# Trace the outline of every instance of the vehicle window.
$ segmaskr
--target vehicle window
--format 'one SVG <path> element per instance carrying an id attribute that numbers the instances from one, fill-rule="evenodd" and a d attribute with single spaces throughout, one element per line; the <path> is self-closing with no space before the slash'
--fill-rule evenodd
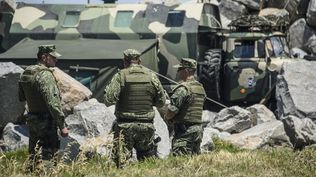
<path id="1" fill-rule="evenodd" d="M 258 42 L 257 40 L 258 45 L 257 49 L 258 53 L 258 57 L 260 58 L 264 58 L 265 56 L 265 45 L 263 40 L 259 40 Z"/>
<path id="2" fill-rule="evenodd" d="M 64 19 L 63 24 L 62 26 L 65 27 L 77 27 L 79 23 L 80 11 L 68 11 L 67 10 L 66 15 Z"/>
<path id="3" fill-rule="evenodd" d="M 133 11 L 118 11 L 116 15 L 116 16 L 114 24 L 115 27 L 129 27 L 131 23 L 133 14 Z"/>
<path id="4" fill-rule="evenodd" d="M 249 58 L 254 57 L 255 41 L 247 40 L 243 41 L 235 41 L 234 57 L 237 58 Z"/>
<path id="5" fill-rule="evenodd" d="M 167 18 L 166 25 L 164 26 L 169 27 L 179 27 L 183 25 L 184 18 L 185 14 L 185 11 L 173 10 L 168 12 L 168 16 Z"/>

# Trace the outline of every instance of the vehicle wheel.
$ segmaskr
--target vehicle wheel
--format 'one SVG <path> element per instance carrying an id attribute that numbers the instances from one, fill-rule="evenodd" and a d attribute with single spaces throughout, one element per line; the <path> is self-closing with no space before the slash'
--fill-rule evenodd
<path id="1" fill-rule="evenodd" d="M 221 81 L 221 72 L 222 54 L 222 50 L 220 49 L 211 49 L 206 52 L 205 53 L 204 59 L 203 61 L 199 63 L 199 80 L 203 85 L 207 94 L 207 96 L 218 101 L 221 99 L 220 89 Z"/>

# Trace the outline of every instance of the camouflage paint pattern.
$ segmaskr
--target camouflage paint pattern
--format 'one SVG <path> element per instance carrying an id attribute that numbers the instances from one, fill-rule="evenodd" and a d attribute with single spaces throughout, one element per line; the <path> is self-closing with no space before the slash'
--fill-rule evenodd
<path id="1" fill-rule="evenodd" d="M 13 0 L 1 0 L 0 3 L 0 54 L 9 48 L 6 44 L 7 43 L 3 43 L 4 40 L 8 35 L 11 23 L 15 9 L 15 1 Z"/>
<path id="2" fill-rule="evenodd" d="M 275 81 L 276 72 L 280 70 L 282 63 L 287 59 L 291 59 L 287 56 L 278 56 L 274 55 L 274 47 L 270 41 L 271 38 L 284 38 L 284 34 L 279 32 L 235 32 L 226 36 L 225 49 L 226 55 L 224 63 L 223 90 L 224 101 L 232 103 L 245 102 L 252 103 L 258 103 L 272 87 Z M 235 57 L 235 45 L 242 41 L 255 41 L 253 57 Z M 258 45 L 260 40 L 262 42 L 262 46 Z M 261 48 L 261 55 L 259 54 L 260 46 Z M 288 52 L 288 49 L 283 49 L 287 52 Z M 270 62 L 266 61 L 270 60 Z"/>
<path id="3" fill-rule="evenodd" d="M 199 39 L 199 33 L 202 31 L 206 39 L 211 29 L 219 28 L 220 20 L 217 4 L 211 3 L 195 3 L 175 5 L 171 7 L 161 4 L 110 4 L 90 5 L 30 4 L 18 3 L 17 7 L 10 30 L 10 40 L 8 40 L 9 46 L 13 45 L 25 37 L 29 37 L 33 39 L 60 39 L 71 40 L 81 38 L 114 39 L 153 39 L 157 38 L 159 41 L 159 53 L 160 65 L 159 72 L 171 78 L 175 78 L 176 70 L 172 66 L 179 63 L 178 59 L 185 57 L 198 59 L 203 57 L 204 51 L 210 48 L 207 44 L 200 44 Z M 71 26 L 63 23 L 70 20 Z M 24 18 L 26 14 L 29 18 Z"/>

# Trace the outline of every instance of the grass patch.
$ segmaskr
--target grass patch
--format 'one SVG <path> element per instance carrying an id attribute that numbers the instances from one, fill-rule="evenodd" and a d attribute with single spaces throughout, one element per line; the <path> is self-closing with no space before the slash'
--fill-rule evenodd
<path id="1" fill-rule="evenodd" d="M 67 177 L 86 176 L 145 176 L 154 177 L 159 176 L 163 177 L 168 176 L 227 176 L 248 176 L 252 177 L 271 176 L 287 176 L 291 177 L 302 176 L 313 177 L 316 173 L 316 149 L 305 149 L 301 151 L 295 151 L 285 148 L 278 148 L 267 150 L 254 150 L 256 151 L 241 150 L 224 141 L 215 140 L 217 147 L 213 152 L 196 156 L 169 157 L 166 159 L 159 159 L 151 158 L 141 162 L 135 162 L 131 164 L 123 169 L 116 169 L 114 163 L 109 159 L 104 157 L 96 156 L 89 160 L 81 157 L 75 162 L 65 164 L 59 163 L 50 172 L 42 173 L 38 176 L 63 176 Z M 23 158 L 25 161 L 27 152 L 26 150 L 2 154 L 0 161 L 0 176 L 36 176 L 33 174 L 27 174 L 23 172 L 24 165 Z"/>
<path id="2" fill-rule="evenodd" d="M 224 150 L 228 152 L 235 153 L 243 151 L 243 150 L 235 146 L 229 142 L 228 141 L 224 141 L 218 138 L 214 138 L 213 141 L 215 145 L 215 152 L 222 151 Z"/>

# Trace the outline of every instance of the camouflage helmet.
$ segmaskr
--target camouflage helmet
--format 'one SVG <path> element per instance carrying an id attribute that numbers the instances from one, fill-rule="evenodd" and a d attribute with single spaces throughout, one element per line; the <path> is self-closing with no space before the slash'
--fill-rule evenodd
<path id="1" fill-rule="evenodd" d="M 61 55 L 61 54 L 56 51 L 56 49 L 55 45 L 40 45 L 38 48 L 38 52 L 41 53 L 46 53 L 52 56 L 57 58 L 62 56 Z"/>
<path id="2" fill-rule="evenodd" d="M 175 68 L 186 68 L 195 69 L 197 68 L 197 64 L 196 60 L 189 58 L 181 58 L 181 63 L 177 65 L 172 66 Z"/>
<path id="3" fill-rule="evenodd" d="M 124 56 L 125 61 L 126 60 L 130 60 L 129 61 L 133 59 L 137 58 L 141 55 L 140 52 L 135 49 L 128 49 L 123 52 Z"/>

